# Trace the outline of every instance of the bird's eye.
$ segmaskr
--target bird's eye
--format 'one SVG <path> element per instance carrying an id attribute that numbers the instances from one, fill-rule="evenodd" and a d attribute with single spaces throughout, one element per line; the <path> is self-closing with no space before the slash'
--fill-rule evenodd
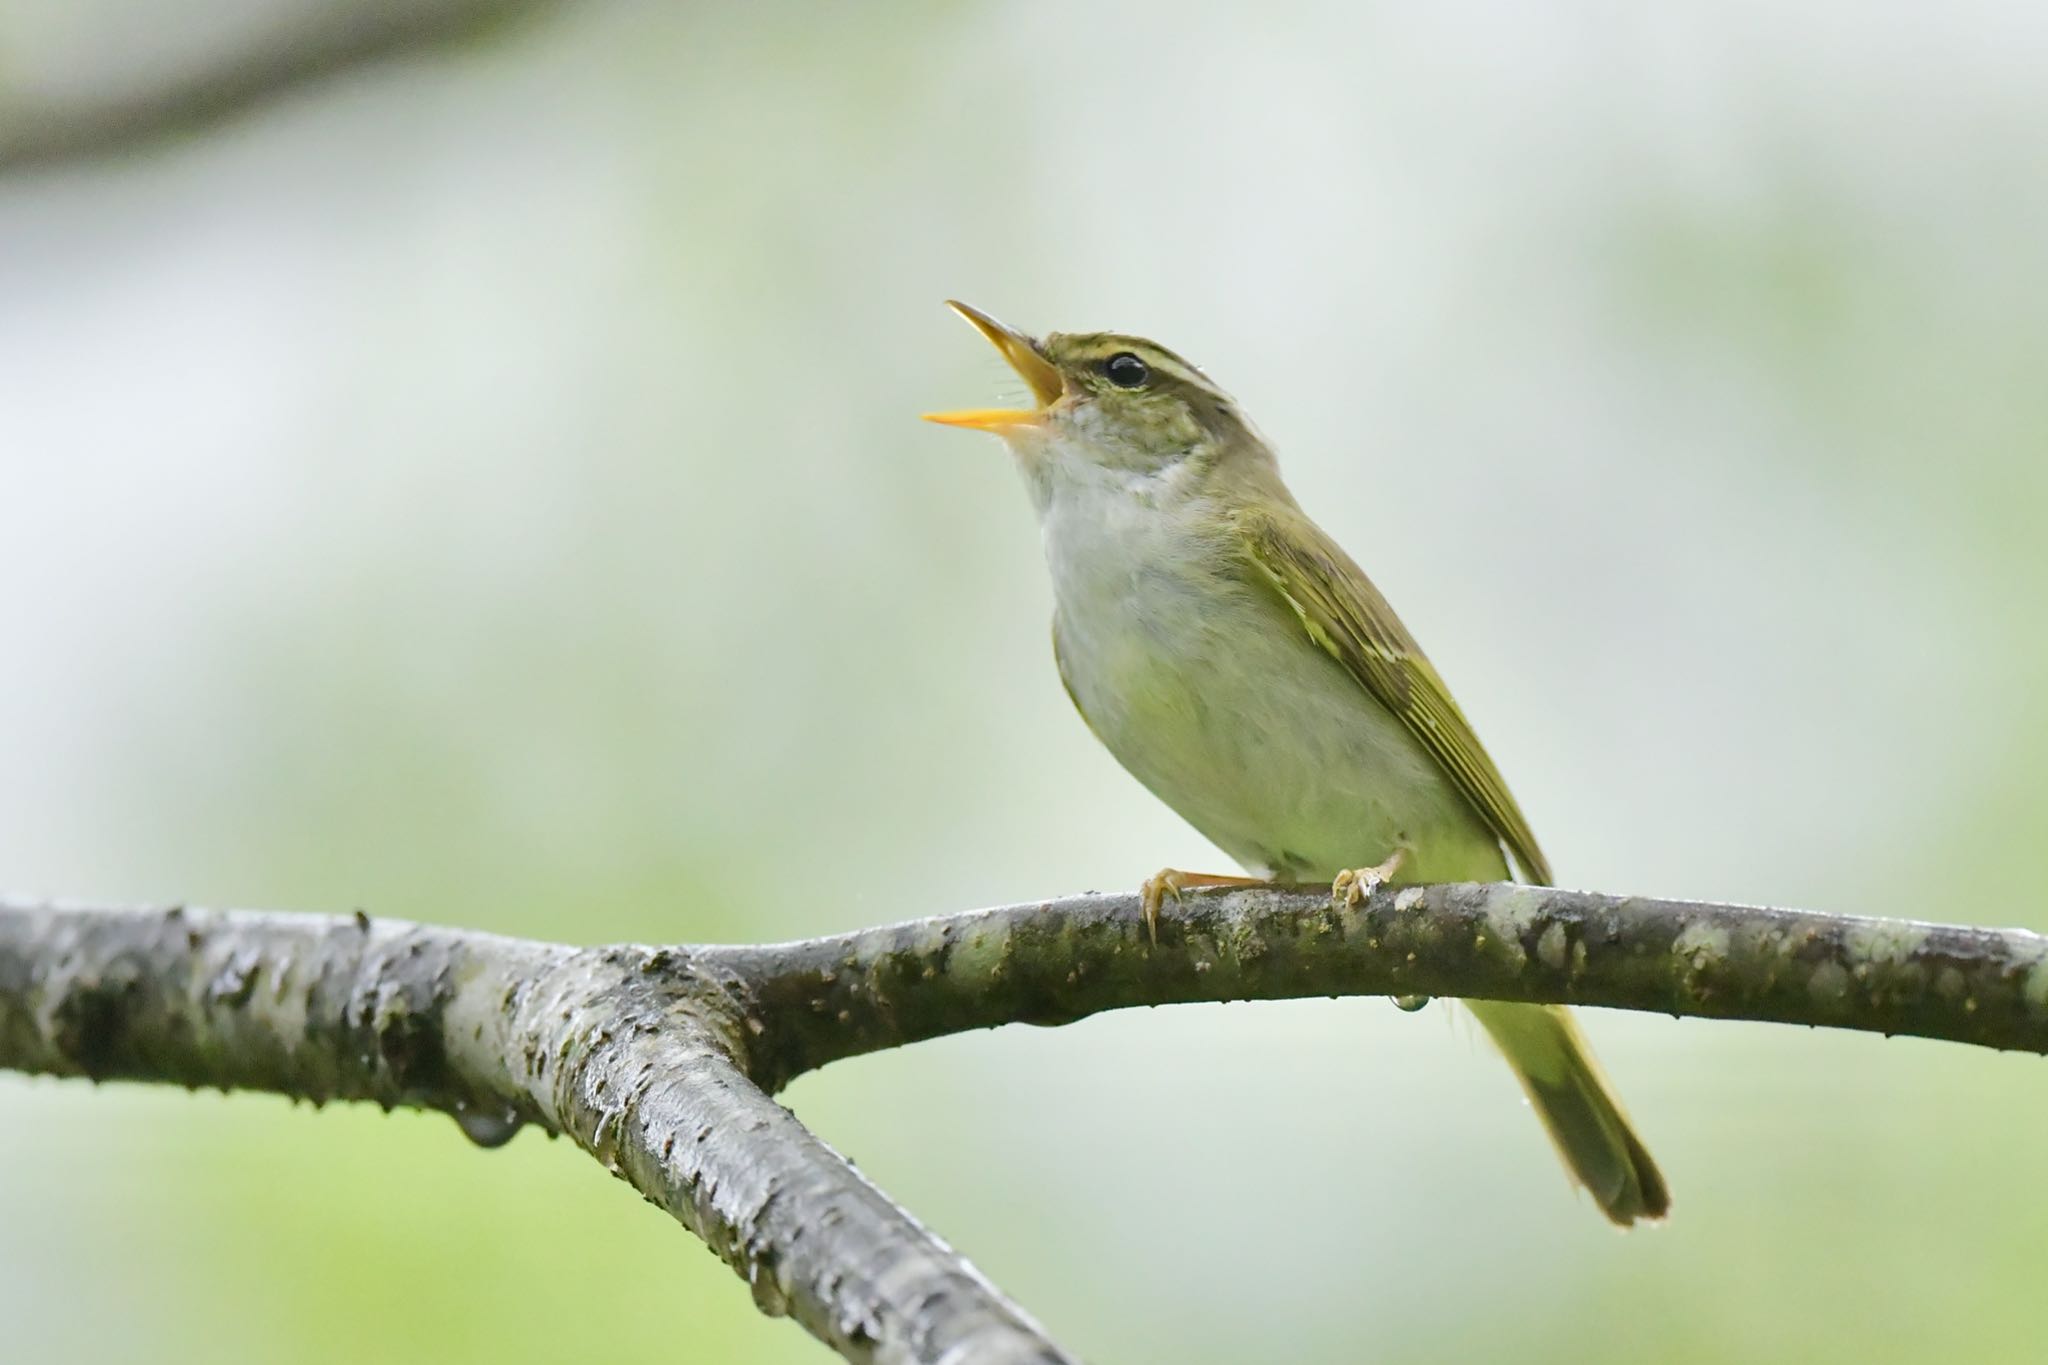
<path id="1" fill-rule="evenodd" d="M 1121 352 L 1111 356 L 1102 363 L 1103 374 L 1116 386 L 1127 389 L 1135 389 L 1144 385 L 1150 377 L 1150 369 L 1142 359 L 1130 352 Z"/>

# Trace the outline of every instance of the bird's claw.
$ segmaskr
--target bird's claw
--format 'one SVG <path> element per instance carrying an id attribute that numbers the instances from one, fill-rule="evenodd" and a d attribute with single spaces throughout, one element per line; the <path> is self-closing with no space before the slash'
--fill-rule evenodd
<path id="1" fill-rule="evenodd" d="M 1158 941 L 1157 929 L 1159 917 L 1165 897 L 1170 894 L 1178 904 L 1181 898 L 1181 892 L 1187 881 L 1186 875 L 1177 869 L 1165 868 L 1147 879 L 1140 885 L 1141 908 L 1150 941 L 1155 947 Z"/>
<path id="2" fill-rule="evenodd" d="M 1382 878 L 1376 868 L 1346 869 L 1339 872 L 1332 882 L 1331 897 L 1333 905 L 1348 908 L 1354 908 L 1362 903 L 1382 884 Z"/>
<path id="3" fill-rule="evenodd" d="M 1341 908 L 1355 908 L 1388 882 L 1398 869 L 1404 857 L 1404 850 L 1397 849 L 1379 865 L 1363 868 L 1341 870 L 1333 880 L 1331 888 L 1332 905 Z"/>

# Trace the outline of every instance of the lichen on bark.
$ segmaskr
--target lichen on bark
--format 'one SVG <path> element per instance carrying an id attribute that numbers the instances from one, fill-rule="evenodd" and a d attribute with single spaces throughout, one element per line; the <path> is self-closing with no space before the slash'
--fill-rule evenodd
<path id="1" fill-rule="evenodd" d="M 1333 995 L 1456 996 L 1609 1006 L 1693 1016 L 1825 1025 L 2048 1053 L 2048 939 L 2031 933 L 1500 885 L 1447 885 L 1378 893 L 1358 906 L 1333 904 L 1325 887 L 1189 892 L 1148 935 L 1136 894 L 1079 896 L 904 923 L 783 945 L 576 948 L 353 916 L 57 909 L 0 904 L 0 1067 L 52 1075 L 165 1082 L 440 1109 L 486 1146 L 531 1123 L 564 1134 L 699 1236 L 746 1281 L 764 1311 L 789 1314 L 849 1361 L 1055 1365 L 1070 1359 L 1016 1306 L 770 1098 L 794 1076 L 840 1058 L 1003 1023 L 1065 1024 L 1108 1009 L 1169 1003 Z"/>

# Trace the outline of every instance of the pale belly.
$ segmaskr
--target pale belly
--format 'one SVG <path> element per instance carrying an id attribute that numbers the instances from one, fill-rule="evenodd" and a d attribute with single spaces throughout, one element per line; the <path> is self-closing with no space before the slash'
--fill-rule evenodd
<path id="1" fill-rule="evenodd" d="M 1231 581 L 1205 566 L 1166 566 L 1127 541 L 1065 579 L 1056 571 L 1055 647 L 1068 688 L 1094 732 L 1133 775 L 1245 868 L 1281 880 L 1326 880 L 1342 869 L 1376 865 L 1398 847 L 1407 850 L 1395 881 L 1499 880 L 1508 870 L 1497 839 L 1403 723 L 1314 642 L 1283 603 L 1251 584 Z"/>

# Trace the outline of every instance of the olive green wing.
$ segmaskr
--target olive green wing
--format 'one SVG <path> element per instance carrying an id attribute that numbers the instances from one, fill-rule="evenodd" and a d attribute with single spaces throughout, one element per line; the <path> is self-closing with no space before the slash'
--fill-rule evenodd
<path id="1" fill-rule="evenodd" d="M 1549 885 L 1552 873 L 1522 812 L 1442 680 L 1378 590 L 1349 556 L 1301 512 L 1289 506 L 1238 512 L 1233 526 L 1252 566 L 1297 615 L 1312 638 L 1408 726 L 1514 856 L 1527 878 Z"/>

